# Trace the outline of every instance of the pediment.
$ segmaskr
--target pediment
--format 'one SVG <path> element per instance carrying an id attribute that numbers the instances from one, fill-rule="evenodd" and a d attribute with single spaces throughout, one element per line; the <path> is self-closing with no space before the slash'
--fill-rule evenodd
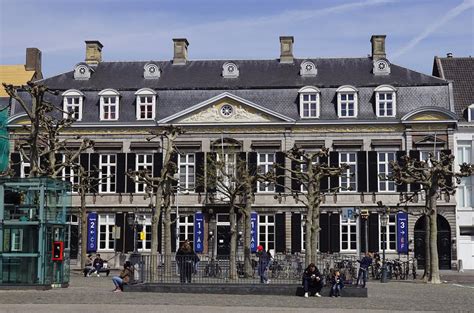
<path id="1" fill-rule="evenodd" d="M 423 108 L 419 108 L 408 113 L 401 119 L 404 122 L 430 122 L 428 121 L 438 122 L 457 121 L 457 116 L 452 112 L 443 108 L 431 107 L 425 107 Z"/>
<path id="2" fill-rule="evenodd" d="M 159 121 L 159 123 L 188 124 L 217 123 L 223 124 L 230 123 L 261 123 L 284 122 L 289 122 L 293 120 L 283 115 L 268 109 L 264 107 L 229 93 L 224 93 L 195 105 L 184 111 Z"/>

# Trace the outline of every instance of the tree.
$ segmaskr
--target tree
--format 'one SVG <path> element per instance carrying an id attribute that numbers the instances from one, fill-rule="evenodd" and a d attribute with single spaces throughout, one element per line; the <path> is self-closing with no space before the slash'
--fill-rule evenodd
<path id="1" fill-rule="evenodd" d="M 437 202 L 443 194 L 449 199 L 455 192 L 455 188 L 453 185 L 453 176 L 458 184 L 461 178 L 469 176 L 474 172 L 474 165 L 465 163 L 461 164 L 459 172 L 453 171 L 454 155 L 441 152 L 439 161 L 430 152 L 428 160 L 424 161 L 420 161 L 405 155 L 400 162 L 391 161 L 390 165 L 393 172 L 384 179 L 393 180 L 397 185 L 406 184 L 412 184 L 411 187 L 418 185 L 421 187 L 412 191 L 412 194 L 405 194 L 405 199 L 414 199 L 422 191 L 425 195 L 425 204 L 423 212 L 427 219 L 426 226 L 426 238 L 425 281 L 431 283 L 437 284 L 441 283 L 439 272 L 439 263 L 437 245 Z"/>
<path id="2" fill-rule="evenodd" d="M 314 152 L 307 152 L 296 146 L 286 152 L 286 158 L 290 159 L 293 165 L 290 169 L 282 167 L 277 164 L 275 166 L 280 168 L 291 175 L 282 174 L 295 181 L 297 186 L 301 186 L 304 192 L 299 189 L 284 187 L 290 190 L 291 194 L 297 203 L 301 203 L 306 208 L 307 212 L 305 223 L 306 227 L 305 244 L 305 260 L 306 264 L 312 263 L 316 262 L 316 247 L 319 240 L 319 234 L 320 228 L 319 224 L 320 210 L 320 206 L 325 193 L 338 191 L 342 187 L 332 188 L 322 188 L 321 182 L 330 177 L 341 176 L 346 172 L 349 167 L 345 164 L 335 167 L 329 166 L 327 161 L 329 149 L 323 147 L 320 151 Z M 277 182 L 277 177 L 273 177 L 273 181 Z"/>

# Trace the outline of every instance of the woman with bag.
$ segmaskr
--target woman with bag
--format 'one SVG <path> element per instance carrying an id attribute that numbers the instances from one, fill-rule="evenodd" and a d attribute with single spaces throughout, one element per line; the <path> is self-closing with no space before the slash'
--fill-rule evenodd
<path id="1" fill-rule="evenodd" d="M 116 288 L 115 288 L 114 292 L 122 292 L 123 290 L 123 285 L 129 283 L 131 278 L 133 274 L 132 266 L 130 262 L 126 261 L 123 266 L 125 268 L 120 272 L 119 276 L 113 276 L 112 280 Z"/>

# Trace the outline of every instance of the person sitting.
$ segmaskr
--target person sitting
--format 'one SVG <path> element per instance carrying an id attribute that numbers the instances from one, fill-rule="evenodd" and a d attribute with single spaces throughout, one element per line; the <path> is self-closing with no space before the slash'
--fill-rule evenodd
<path id="1" fill-rule="evenodd" d="M 95 269 L 93 266 L 93 258 L 91 254 L 90 254 L 86 256 L 88 257 L 87 258 L 84 269 L 83 270 L 84 276 L 90 276 L 89 273 L 92 269 L 92 273 Z"/>
<path id="2" fill-rule="evenodd" d="M 103 267 L 104 261 L 105 260 L 101 259 L 100 254 L 96 254 L 96 256 L 93 262 L 93 267 L 89 272 L 87 276 L 91 276 L 90 275 L 95 272 L 97 275 L 97 277 L 101 277 L 100 276 L 99 272 L 102 267 Z"/>
<path id="3" fill-rule="evenodd" d="M 341 276 L 339 271 L 335 271 L 331 279 L 331 286 L 330 297 L 336 296 L 334 297 L 340 297 L 340 291 L 343 287 L 344 285 L 343 280 Z"/>
<path id="4" fill-rule="evenodd" d="M 321 279 L 321 274 L 319 270 L 314 263 L 310 263 L 304 272 L 303 277 L 303 284 L 305 293 L 304 297 L 308 298 L 309 294 L 313 294 L 317 297 L 321 297 L 320 293 L 323 287 Z"/>
<path id="5" fill-rule="evenodd" d="M 130 261 L 126 261 L 123 266 L 123 270 L 120 272 L 119 276 L 113 276 L 112 280 L 115 286 L 114 292 L 122 292 L 123 290 L 123 285 L 129 283 L 131 278 L 133 275 L 132 265 L 131 265 Z"/>

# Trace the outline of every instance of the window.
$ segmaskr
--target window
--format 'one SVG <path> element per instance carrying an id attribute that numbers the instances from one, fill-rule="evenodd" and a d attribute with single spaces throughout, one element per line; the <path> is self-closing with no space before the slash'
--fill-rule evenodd
<path id="1" fill-rule="evenodd" d="M 100 166 L 99 178 L 101 182 L 99 186 L 99 193 L 111 193 L 115 192 L 116 188 L 116 154 L 101 154 L 100 157 L 100 161 L 99 168 Z"/>
<path id="2" fill-rule="evenodd" d="M 232 153 L 224 153 L 222 158 L 222 154 L 217 154 L 217 162 L 223 162 L 222 167 L 217 169 L 217 177 L 219 177 L 222 182 L 218 184 L 218 190 L 220 187 L 220 194 L 225 192 L 224 186 L 230 187 L 232 184 L 236 184 L 231 180 L 237 176 L 235 176 L 236 172 L 236 154 Z M 223 194 L 220 195 L 223 196 Z"/>
<path id="3" fill-rule="evenodd" d="M 470 105 L 469 106 L 467 110 L 468 110 L 468 121 L 472 122 L 473 120 L 474 122 L 474 104 L 472 104 Z"/>
<path id="4" fill-rule="evenodd" d="M 342 191 L 357 191 L 357 152 L 339 152 L 339 165 L 346 163 L 349 167 L 344 174 L 340 176 L 340 186 L 342 189 Z"/>
<path id="5" fill-rule="evenodd" d="M 306 245 L 306 214 L 301 214 L 301 250 L 302 252 L 305 251 Z M 315 244 L 317 244 L 317 251 L 319 251 L 319 241 Z"/>
<path id="6" fill-rule="evenodd" d="M 376 109 L 376 113 L 378 117 L 394 117 L 396 113 L 396 91 L 394 87 L 387 85 L 383 85 L 376 88 L 375 89 Z"/>
<path id="7" fill-rule="evenodd" d="M 320 90 L 315 87 L 305 87 L 298 90 L 299 94 L 300 114 L 301 118 L 319 118 L 320 112 Z"/>
<path id="8" fill-rule="evenodd" d="M 29 177 L 30 169 L 31 169 L 30 162 L 23 159 L 23 155 L 21 153 L 20 155 L 21 159 L 20 168 L 20 176 L 21 178 L 25 178 Z"/>
<path id="9" fill-rule="evenodd" d="M 341 214 L 341 219 L 341 246 L 341 251 L 357 251 L 357 221 L 355 217 L 344 219 Z"/>
<path id="10" fill-rule="evenodd" d="M 462 207 L 472 207 L 472 194 L 473 190 L 472 185 L 472 177 L 462 177 L 460 183 L 457 187 L 458 206 Z M 471 156 L 472 150 L 471 141 L 458 141 L 457 150 L 457 164 L 459 165 L 463 163 L 471 163 Z"/>
<path id="11" fill-rule="evenodd" d="M 181 243 L 185 241 L 186 239 L 193 243 L 194 239 L 194 218 L 193 214 L 188 216 L 180 216 L 179 221 L 179 242 Z"/>
<path id="12" fill-rule="evenodd" d="M 99 92 L 100 100 L 100 120 L 119 120 L 119 93 L 112 89 L 107 89 Z"/>
<path id="13" fill-rule="evenodd" d="M 390 213 L 388 222 L 386 227 L 381 226 L 381 222 L 380 221 L 381 215 L 379 215 L 379 232 L 380 236 L 379 245 L 379 250 L 382 251 L 383 249 L 383 244 L 384 236 L 387 240 L 386 245 L 386 251 L 396 251 L 396 216 L 395 214 L 391 214 Z"/>
<path id="14" fill-rule="evenodd" d="M 420 151 L 420 161 L 423 161 L 428 162 L 428 163 L 431 168 L 431 163 L 429 159 L 429 155 L 430 153 L 433 154 L 433 155 L 436 160 L 440 160 L 440 151 L 438 150 L 436 151 Z"/>
<path id="15" fill-rule="evenodd" d="M 23 249 L 23 229 L 11 229 L 10 234 L 10 243 L 11 241 L 10 248 L 11 248 L 10 251 L 13 252 L 21 252 Z"/>
<path id="16" fill-rule="evenodd" d="M 139 90 L 135 93 L 136 97 L 137 109 L 136 116 L 137 120 L 151 120 L 155 118 L 156 94 L 156 92 L 148 88 L 144 88 Z"/>
<path id="17" fill-rule="evenodd" d="M 179 174 L 179 185 L 182 190 L 193 190 L 195 187 L 195 155 L 196 154 L 192 153 L 179 154 L 178 164 Z"/>
<path id="18" fill-rule="evenodd" d="M 258 165 L 257 163 L 259 173 L 264 174 L 268 172 L 273 170 L 273 165 L 275 161 L 275 154 L 273 153 L 258 153 Z M 258 192 L 272 192 L 276 189 L 273 183 L 263 182 L 258 181 L 260 182 L 257 182 L 257 188 Z"/>
<path id="19" fill-rule="evenodd" d="M 113 231 L 115 226 L 115 214 L 99 214 L 99 250 L 104 251 L 114 251 L 115 244 Z"/>
<path id="20" fill-rule="evenodd" d="M 388 176 L 392 174 L 392 171 L 390 166 L 390 162 L 395 160 L 395 152 L 378 152 L 378 174 L 381 175 Z M 379 192 L 386 191 L 395 191 L 395 183 L 396 182 L 383 179 L 381 179 L 378 175 L 379 187 Z"/>
<path id="21" fill-rule="evenodd" d="M 64 248 L 67 249 L 71 250 L 71 247 L 77 247 L 78 242 L 71 242 L 71 241 L 74 237 L 73 238 L 73 233 L 75 233 L 77 237 L 78 234 L 78 230 L 79 224 L 77 215 L 67 215 L 66 220 L 66 230 Z M 71 258 L 74 258 L 72 254 L 71 252 Z M 78 238 L 76 237 L 75 237 L 76 240 Z M 77 259 L 77 254 L 76 257 Z"/>
<path id="22" fill-rule="evenodd" d="M 70 182 L 73 186 L 73 191 L 74 189 L 74 185 L 78 184 L 79 182 L 79 178 L 76 174 L 72 166 L 66 166 L 65 168 L 64 166 L 61 172 L 62 180 Z M 66 155 L 62 155 L 62 159 L 61 160 L 57 160 L 57 162 L 61 161 L 62 162 L 66 162 Z"/>
<path id="23" fill-rule="evenodd" d="M 82 113 L 83 97 L 84 97 L 83 93 L 77 90 L 68 90 L 62 94 L 63 98 L 63 109 L 64 113 L 62 117 L 67 118 L 68 116 L 67 112 L 72 112 L 71 117 L 75 119 L 77 121 L 81 121 L 82 119 Z"/>
<path id="24" fill-rule="evenodd" d="M 147 251 L 151 251 L 151 230 L 152 225 L 151 220 L 151 216 L 149 215 L 141 215 L 138 220 L 142 222 L 143 228 L 144 233 L 145 231 L 145 237 L 141 240 L 139 234 L 137 234 L 138 238 L 137 239 L 137 250 L 143 252 Z"/>
<path id="25" fill-rule="evenodd" d="M 303 164 L 300 164 L 300 169 L 302 173 L 306 172 L 308 171 L 307 167 L 305 163 L 301 163 Z M 307 189 L 304 184 L 301 184 L 300 187 L 300 191 L 303 192 L 307 192 Z M 319 157 L 317 157 L 315 161 L 312 162 L 313 166 L 314 165 L 318 163 L 319 163 Z M 303 157 L 299 158 L 302 160 L 303 160 Z"/>
<path id="26" fill-rule="evenodd" d="M 270 249 L 271 250 L 275 250 L 275 219 L 274 215 L 267 215 L 259 214 L 259 221 L 258 225 L 259 229 L 259 245 L 262 245 L 266 250 Z"/>
<path id="27" fill-rule="evenodd" d="M 348 86 L 344 86 L 337 89 L 338 97 L 338 116 L 341 118 L 348 118 L 357 117 L 358 111 L 358 100 L 357 91 L 354 87 Z"/>
<path id="28" fill-rule="evenodd" d="M 148 170 L 151 174 L 153 171 L 153 155 L 151 154 L 137 154 L 136 157 L 136 169 L 137 171 L 142 170 Z M 137 193 L 144 193 L 146 188 L 146 184 L 137 182 L 136 183 L 135 189 Z"/>

